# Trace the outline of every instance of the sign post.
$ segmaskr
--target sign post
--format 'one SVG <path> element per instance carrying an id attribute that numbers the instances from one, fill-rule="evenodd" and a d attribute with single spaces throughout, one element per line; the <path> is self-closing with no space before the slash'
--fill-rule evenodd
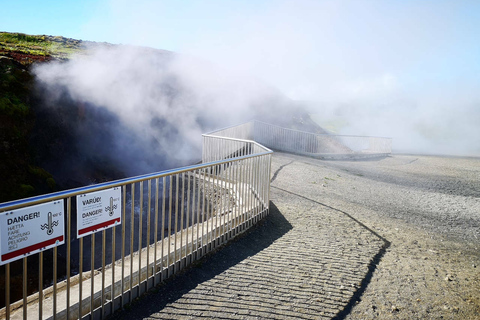
<path id="1" fill-rule="evenodd" d="M 59 200 L 52 202 L 46 203 L 6 212 L 0 213 L 0 265 L 8 263 L 56 246 L 64 244 L 65 240 L 64 229 L 64 200 Z"/>
<path id="2" fill-rule="evenodd" d="M 82 194 L 77 196 L 77 236 L 78 238 L 86 236 L 101 230 L 109 228 L 121 223 L 121 213 L 122 209 L 121 202 L 121 188 L 119 187 L 109 189 L 95 192 Z"/>

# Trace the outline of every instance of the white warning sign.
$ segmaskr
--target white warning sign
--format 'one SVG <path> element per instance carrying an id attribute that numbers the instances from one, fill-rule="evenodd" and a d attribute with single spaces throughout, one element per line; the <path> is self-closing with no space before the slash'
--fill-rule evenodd
<path id="1" fill-rule="evenodd" d="M 122 209 L 121 204 L 121 190 L 120 186 L 115 188 L 94 192 L 82 194 L 77 196 L 77 237 L 79 238 L 114 226 L 121 223 L 121 213 Z"/>
<path id="2" fill-rule="evenodd" d="M 6 212 L 0 213 L 0 237 L 1 241 L 0 248 L 0 265 L 5 264 L 56 246 L 61 245 L 65 242 L 64 229 L 64 204 L 63 200 L 59 200 L 52 202 L 46 203 Z"/>

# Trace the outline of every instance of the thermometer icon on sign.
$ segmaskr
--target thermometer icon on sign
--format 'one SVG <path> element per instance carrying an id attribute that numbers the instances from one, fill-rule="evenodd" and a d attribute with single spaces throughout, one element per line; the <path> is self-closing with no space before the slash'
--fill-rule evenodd
<path id="1" fill-rule="evenodd" d="M 114 209 L 117 209 L 117 204 L 114 204 L 114 198 L 112 197 L 110 197 L 110 206 L 105 207 L 105 210 L 108 211 L 109 211 L 109 215 L 112 216 L 113 216 L 114 212 Z"/>
<path id="2" fill-rule="evenodd" d="M 54 232 L 53 227 L 54 226 L 58 226 L 58 221 L 52 221 L 52 212 L 48 212 L 47 217 L 47 223 L 41 225 L 41 229 L 43 230 L 47 229 L 47 234 L 50 235 Z"/>

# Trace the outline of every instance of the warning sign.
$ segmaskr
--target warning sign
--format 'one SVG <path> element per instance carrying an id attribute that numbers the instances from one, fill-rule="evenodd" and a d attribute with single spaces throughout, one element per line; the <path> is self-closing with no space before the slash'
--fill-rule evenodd
<path id="1" fill-rule="evenodd" d="M 0 237 L 1 241 L 0 248 L 0 265 L 5 264 L 53 247 L 63 244 L 65 240 L 64 231 L 64 204 L 63 200 L 59 200 L 52 202 L 28 207 L 16 210 L 0 213 Z"/>
<path id="2" fill-rule="evenodd" d="M 121 223 L 121 191 L 120 187 L 89 193 L 82 194 L 77 197 L 77 237 L 79 238 L 113 226 Z"/>

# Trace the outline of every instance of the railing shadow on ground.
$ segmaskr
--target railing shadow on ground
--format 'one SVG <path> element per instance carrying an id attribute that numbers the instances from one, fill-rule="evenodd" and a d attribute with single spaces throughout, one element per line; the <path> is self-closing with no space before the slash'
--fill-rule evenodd
<path id="1" fill-rule="evenodd" d="M 357 219 L 350 214 L 346 212 L 318 202 L 317 203 L 321 205 L 329 208 L 343 214 L 355 222 L 360 226 L 372 234 L 383 242 L 383 244 L 380 248 L 378 252 L 373 256 L 368 265 L 368 270 L 361 282 L 360 286 L 355 291 L 345 307 L 341 310 L 338 313 L 332 320 L 340 320 L 345 318 L 352 310 L 356 303 L 360 301 L 362 296 L 370 283 L 373 277 L 375 271 L 381 260 L 387 251 L 391 244 L 391 242 L 386 239 L 373 230 Z"/>
<path id="2" fill-rule="evenodd" d="M 356 289 L 346 304 L 331 320 L 341 320 L 346 318 L 350 313 L 357 302 L 361 300 L 361 298 L 371 281 L 375 271 L 381 260 L 387 251 L 391 244 L 392 243 L 370 228 L 347 212 L 298 194 L 284 189 L 271 186 L 274 188 L 301 198 L 327 208 L 338 212 L 344 215 L 377 238 L 383 243 L 376 254 L 371 258 L 367 266 L 367 271 L 360 284 Z M 276 171 L 274 177 L 271 181 L 273 182 L 282 168 L 292 163 L 292 162 L 285 164 Z"/>
<path id="3" fill-rule="evenodd" d="M 272 201 L 270 207 L 269 214 L 259 223 L 248 231 L 221 247 L 217 250 L 208 254 L 198 261 L 193 264 L 183 272 L 167 280 L 152 290 L 142 298 L 135 301 L 130 305 L 112 315 L 113 319 L 141 319 L 149 317 L 165 308 L 169 304 L 181 299 L 184 295 L 202 283 L 212 279 L 246 259 L 262 251 L 293 228 L 292 226 L 282 214 Z"/>

